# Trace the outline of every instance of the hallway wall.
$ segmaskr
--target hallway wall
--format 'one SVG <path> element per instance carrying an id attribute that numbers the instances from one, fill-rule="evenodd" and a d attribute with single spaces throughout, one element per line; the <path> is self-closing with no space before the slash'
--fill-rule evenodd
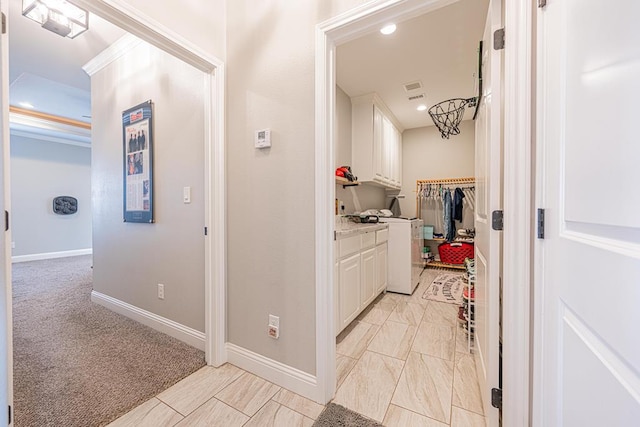
<path id="1" fill-rule="evenodd" d="M 148 44 L 142 43 L 92 76 L 93 156 L 92 180 L 94 212 L 94 290 L 202 332 L 204 328 L 204 96 L 205 81 L 203 73 Z M 154 102 L 154 194 L 155 224 L 123 223 L 123 170 L 122 111 L 150 99 Z M 184 186 L 192 187 L 192 200 L 190 204 L 183 204 L 182 195 Z M 156 297 L 159 282 L 165 285 L 165 300 Z"/>
<path id="2" fill-rule="evenodd" d="M 228 229 L 228 341 L 239 346 L 310 374 L 315 374 L 315 219 L 314 182 L 315 106 L 314 101 L 315 25 L 363 2 L 356 0 L 316 0 L 255 2 L 250 0 L 235 0 L 227 3 L 227 61 Z M 253 148 L 253 132 L 264 127 L 272 130 L 272 148 L 260 150 Z M 280 338 L 276 341 L 266 334 L 269 314 L 280 315 Z"/>
<path id="3" fill-rule="evenodd" d="M 91 198 L 91 148 L 46 141 L 21 136 L 11 135 L 11 157 L 12 238 L 16 248 L 12 250 L 12 257 L 68 251 L 92 249 Z M 61 195 L 72 196 L 78 200 L 78 213 L 70 215 L 58 215 L 53 213 L 53 198 Z"/>

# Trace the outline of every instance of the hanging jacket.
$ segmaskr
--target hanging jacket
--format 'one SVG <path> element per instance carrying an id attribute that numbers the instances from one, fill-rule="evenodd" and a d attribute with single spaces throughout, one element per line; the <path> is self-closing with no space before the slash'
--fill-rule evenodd
<path id="1" fill-rule="evenodd" d="M 454 198 L 454 211 L 453 216 L 454 220 L 461 221 L 462 221 L 463 204 L 462 200 L 465 196 L 461 188 L 457 188 L 455 189 Z"/>
<path id="2" fill-rule="evenodd" d="M 443 205 L 443 209 L 444 231 L 445 237 L 450 243 L 455 237 L 455 223 L 453 217 L 453 206 L 452 202 L 451 191 L 447 189 L 448 190 L 444 190 Z"/>

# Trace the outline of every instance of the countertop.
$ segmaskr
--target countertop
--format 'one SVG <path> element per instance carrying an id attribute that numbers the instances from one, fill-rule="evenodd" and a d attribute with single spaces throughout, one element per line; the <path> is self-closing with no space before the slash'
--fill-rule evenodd
<path id="1" fill-rule="evenodd" d="M 336 222 L 335 227 L 336 235 L 336 239 L 344 238 L 355 234 L 368 232 L 375 231 L 388 228 L 388 224 L 384 223 L 355 223 L 350 221 L 348 222 Z"/>

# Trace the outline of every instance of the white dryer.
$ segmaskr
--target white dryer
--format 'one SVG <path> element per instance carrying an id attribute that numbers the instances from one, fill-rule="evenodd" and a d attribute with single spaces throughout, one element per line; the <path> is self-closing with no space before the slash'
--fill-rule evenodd
<path id="1" fill-rule="evenodd" d="M 389 227 L 388 248 L 388 282 L 387 291 L 408 294 L 412 294 L 419 282 L 420 275 L 423 269 L 423 262 L 421 256 L 423 241 L 423 234 L 422 230 L 423 222 L 421 219 L 413 219 L 398 217 L 380 217 L 380 222 L 387 223 Z"/>

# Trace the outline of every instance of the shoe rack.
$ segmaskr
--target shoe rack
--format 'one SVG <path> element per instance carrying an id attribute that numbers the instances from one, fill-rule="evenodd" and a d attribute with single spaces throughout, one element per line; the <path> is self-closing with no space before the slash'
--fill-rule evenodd
<path id="1" fill-rule="evenodd" d="M 475 292 L 474 287 L 476 279 L 474 260 L 467 258 L 464 263 L 465 271 L 463 278 L 464 287 L 463 290 L 463 301 L 459 308 L 458 319 L 461 327 L 465 332 L 467 339 L 467 348 L 470 354 L 473 350 L 474 346 L 475 318 Z"/>

